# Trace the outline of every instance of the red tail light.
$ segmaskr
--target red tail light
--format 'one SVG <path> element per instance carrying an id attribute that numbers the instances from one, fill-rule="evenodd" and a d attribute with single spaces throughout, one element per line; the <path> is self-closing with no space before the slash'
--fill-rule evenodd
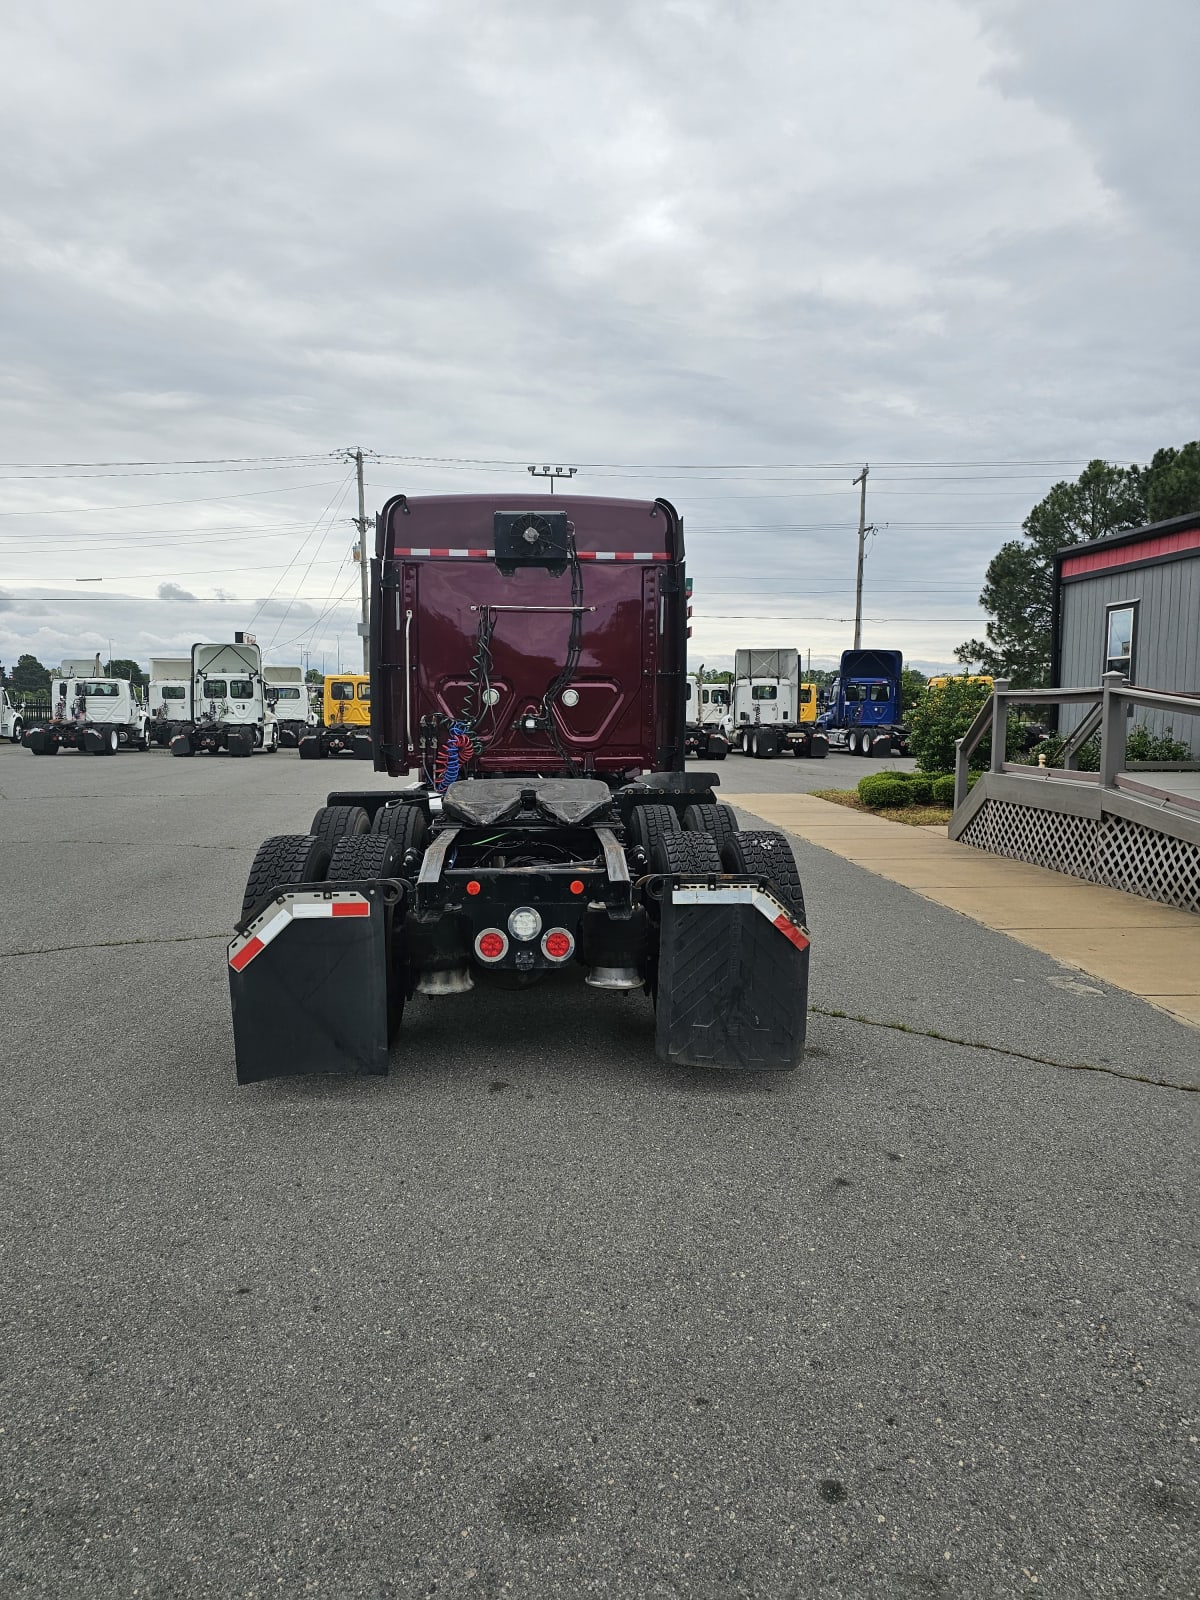
<path id="1" fill-rule="evenodd" d="M 480 960 L 487 962 L 495 962 L 503 958 L 507 951 L 509 942 L 507 937 L 500 929 L 486 929 L 477 936 L 474 943 L 475 951 Z"/>
<path id="2" fill-rule="evenodd" d="M 557 962 L 565 961 L 574 953 L 575 941 L 570 932 L 562 928 L 555 928 L 546 932 L 541 941 L 541 948 L 547 959 Z"/>

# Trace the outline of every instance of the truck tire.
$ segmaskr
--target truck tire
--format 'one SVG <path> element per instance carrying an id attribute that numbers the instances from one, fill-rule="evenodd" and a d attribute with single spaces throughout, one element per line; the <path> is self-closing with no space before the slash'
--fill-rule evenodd
<path id="1" fill-rule="evenodd" d="M 387 834 L 363 833 L 342 835 L 335 843 L 325 881 L 333 882 L 395 877 L 402 874 L 404 853 L 396 840 Z"/>
<path id="2" fill-rule="evenodd" d="M 719 874 L 722 870 L 721 853 L 714 839 L 706 833 L 694 832 L 681 832 L 663 836 L 650 850 L 650 863 L 652 872 L 668 874 Z"/>
<path id="3" fill-rule="evenodd" d="M 372 834 L 387 835 L 395 841 L 406 856 L 409 851 L 415 851 L 419 854 L 423 849 L 429 828 L 421 806 L 399 802 L 383 806 L 376 812 L 371 825 Z"/>
<path id="4" fill-rule="evenodd" d="M 115 755 L 119 750 L 121 741 L 117 728 L 109 728 L 106 733 L 101 735 L 101 744 L 97 753 L 107 756 Z"/>
<path id="5" fill-rule="evenodd" d="M 656 845 L 663 839 L 682 832 L 675 808 L 662 804 L 637 805 L 632 816 L 629 830 L 631 843 L 635 846 L 641 846 L 649 857 Z"/>
<path id="6" fill-rule="evenodd" d="M 342 837 L 364 835 L 370 832 L 371 825 L 369 815 L 361 805 L 344 805 L 324 806 L 317 810 L 310 825 L 309 834 L 321 840 L 331 854 Z"/>
<path id="7" fill-rule="evenodd" d="M 329 866 L 330 854 L 328 846 L 312 835 L 298 836 L 293 835 L 268 837 L 258 849 L 250 870 L 242 903 L 241 918 L 245 919 L 256 906 L 272 897 L 276 891 L 299 883 L 324 881 Z"/>
<path id="8" fill-rule="evenodd" d="M 394 878 L 403 874 L 404 854 L 396 838 L 382 833 L 345 834 L 336 842 L 325 879 L 331 883 Z M 405 987 L 402 974 L 397 968 L 396 960 L 399 925 L 389 915 L 387 1006 L 389 1044 L 395 1036 L 401 1023 L 405 999 Z"/>
<path id="9" fill-rule="evenodd" d="M 747 874 L 767 878 L 797 921 L 806 926 L 804 898 L 799 873 L 790 844 L 783 834 L 765 829 L 735 833 L 726 843 L 721 852 L 724 869 L 730 872 Z"/>
<path id="10" fill-rule="evenodd" d="M 21 742 L 23 727 L 23 721 L 18 717 L 14 722 L 11 736 L 11 742 L 15 745 Z"/>
<path id="11" fill-rule="evenodd" d="M 683 827 L 685 832 L 706 834 L 714 839 L 720 852 L 729 837 L 738 832 L 737 818 L 729 805 L 722 804 L 702 803 L 688 806 L 683 813 Z"/>
<path id="12" fill-rule="evenodd" d="M 758 731 L 753 737 L 753 755 L 759 759 L 771 759 L 776 755 L 775 740 L 773 733 Z"/>

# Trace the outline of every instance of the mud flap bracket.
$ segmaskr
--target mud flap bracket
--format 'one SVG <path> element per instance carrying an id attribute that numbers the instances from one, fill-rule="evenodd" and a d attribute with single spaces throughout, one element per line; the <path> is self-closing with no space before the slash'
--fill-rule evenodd
<path id="1" fill-rule="evenodd" d="M 721 878 L 697 882 L 666 879 L 662 896 L 656 1006 L 656 1053 L 664 1060 L 681 1065 L 750 1071 L 789 1071 L 801 1064 L 806 1030 L 810 937 L 767 883 L 758 880 Z"/>

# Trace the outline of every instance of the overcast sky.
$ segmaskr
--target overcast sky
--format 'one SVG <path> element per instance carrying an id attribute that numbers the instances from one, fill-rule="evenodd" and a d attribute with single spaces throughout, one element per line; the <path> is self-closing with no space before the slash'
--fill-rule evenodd
<path id="1" fill-rule="evenodd" d="M 986 562 L 1048 488 L 1096 456 L 1131 461 L 1197 437 L 1196 157 L 1200 6 L 1190 0 L 520 0 L 185 4 L 49 2 L 7 14 L 0 46 L 0 249 L 3 253 L 0 487 L 0 658 L 168 653 L 251 626 L 275 661 L 356 659 L 355 491 L 340 446 L 369 448 L 367 512 L 392 493 L 479 489 L 532 498 L 528 462 L 578 464 L 581 491 L 669 497 L 684 514 L 695 593 L 695 660 L 724 665 L 738 644 L 794 644 L 826 666 L 852 641 L 859 466 L 870 462 L 864 640 L 933 667 L 984 625 L 976 601 Z"/>

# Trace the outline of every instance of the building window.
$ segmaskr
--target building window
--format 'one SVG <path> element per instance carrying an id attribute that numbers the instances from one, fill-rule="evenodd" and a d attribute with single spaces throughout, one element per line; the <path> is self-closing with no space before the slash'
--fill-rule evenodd
<path id="1" fill-rule="evenodd" d="M 1104 672 L 1118 671 L 1124 674 L 1132 683 L 1137 602 L 1129 602 L 1106 607 L 1106 644 Z"/>

